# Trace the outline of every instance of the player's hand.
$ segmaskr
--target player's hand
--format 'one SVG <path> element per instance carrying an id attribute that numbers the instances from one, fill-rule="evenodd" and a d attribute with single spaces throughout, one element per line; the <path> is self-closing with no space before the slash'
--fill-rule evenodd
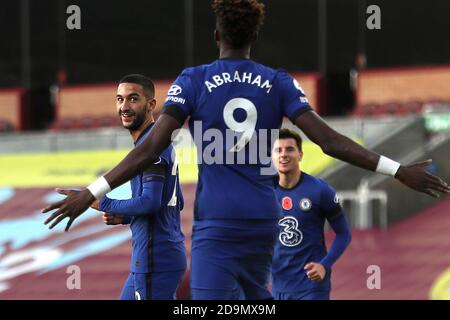
<path id="1" fill-rule="evenodd" d="M 91 204 L 91 208 L 95 209 L 96 210 L 100 211 L 100 207 L 99 202 L 101 202 L 97 199 Z"/>
<path id="2" fill-rule="evenodd" d="M 309 279 L 313 281 L 322 281 L 325 277 L 326 273 L 326 269 L 325 268 L 322 264 L 313 262 L 310 262 L 305 265 L 304 270 L 308 270 L 306 274 Z"/>
<path id="3" fill-rule="evenodd" d="M 104 212 L 102 216 L 103 222 L 107 225 L 115 225 L 122 224 L 123 222 L 123 215 L 118 215 L 105 212 Z"/>
<path id="4" fill-rule="evenodd" d="M 432 162 L 431 159 L 424 161 L 405 166 L 401 166 L 394 177 L 407 186 L 417 191 L 425 193 L 433 197 L 438 198 L 440 195 L 440 193 L 450 193 L 450 187 L 442 179 L 427 172 L 426 169 Z"/>
<path id="5" fill-rule="evenodd" d="M 56 189 L 57 192 L 67 196 L 66 198 L 60 201 L 51 204 L 42 210 L 42 213 L 44 213 L 57 209 L 45 222 L 46 225 L 53 220 L 56 219 L 50 226 L 50 230 L 65 218 L 68 216 L 69 220 L 64 231 L 68 231 L 74 220 L 80 215 L 88 209 L 90 205 L 94 202 L 95 198 L 88 189 L 77 190 L 63 189 Z"/>

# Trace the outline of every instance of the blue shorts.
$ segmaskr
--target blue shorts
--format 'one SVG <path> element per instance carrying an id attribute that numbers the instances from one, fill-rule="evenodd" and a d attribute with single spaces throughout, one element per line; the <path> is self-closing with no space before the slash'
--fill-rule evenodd
<path id="1" fill-rule="evenodd" d="M 330 291 L 303 291 L 299 292 L 274 292 L 274 296 L 275 300 L 330 300 Z"/>
<path id="2" fill-rule="evenodd" d="M 277 235 L 277 227 L 276 222 L 240 222 L 233 221 L 233 223 L 227 222 L 225 226 L 212 226 L 205 227 L 196 223 L 193 231 L 191 261 L 191 282 L 192 300 L 238 300 L 249 299 L 254 300 L 273 299 L 268 287 L 270 276 L 273 250 Z"/>
<path id="3" fill-rule="evenodd" d="M 176 291 L 183 278 L 184 270 L 179 271 L 165 272 L 139 273 L 130 272 L 120 295 L 120 300 L 176 300 Z"/>

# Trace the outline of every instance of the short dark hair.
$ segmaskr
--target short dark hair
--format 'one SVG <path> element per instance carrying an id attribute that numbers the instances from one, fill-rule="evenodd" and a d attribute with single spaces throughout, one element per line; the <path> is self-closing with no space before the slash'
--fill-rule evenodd
<path id="1" fill-rule="evenodd" d="M 154 98 L 155 93 L 155 89 L 154 84 L 151 79 L 143 75 L 139 74 L 130 74 L 125 76 L 120 79 L 119 84 L 124 83 L 132 83 L 141 85 L 149 98 Z"/>
<path id="2" fill-rule="evenodd" d="M 260 3 L 256 0 L 215 0 L 212 6 L 212 8 L 216 16 L 216 26 L 226 42 L 230 44 L 235 49 L 239 49 L 249 44 L 255 40 L 260 29 L 263 24 L 264 16 L 264 4 Z"/>
<path id="3" fill-rule="evenodd" d="M 296 142 L 296 144 L 300 152 L 302 152 L 302 139 L 299 134 L 292 130 L 291 130 L 284 128 L 279 130 L 279 135 L 278 139 L 287 139 L 291 138 L 295 140 Z"/>

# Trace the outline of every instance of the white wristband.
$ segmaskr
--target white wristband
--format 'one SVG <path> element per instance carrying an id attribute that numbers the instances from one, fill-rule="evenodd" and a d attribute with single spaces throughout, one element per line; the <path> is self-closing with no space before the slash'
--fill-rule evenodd
<path id="1" fill-rule="evenodd" d="M 111 191 L 111 189 L 108 183 L 104 177 L 102 176 L 95 181 L 87 187 L 87 188 L 92 194 L 96 199 L 100 199 L 104 196 L 109 192 Z"/>
<path id="2" fill-rule="evenodd" d="M 380 156 L 379 160 L 377 165 L 376 172 L 381 173 L 386 175 L 395 176 L 400 166 L 400 163 L 394 161 L 386 157 L 382 156 Z"/>

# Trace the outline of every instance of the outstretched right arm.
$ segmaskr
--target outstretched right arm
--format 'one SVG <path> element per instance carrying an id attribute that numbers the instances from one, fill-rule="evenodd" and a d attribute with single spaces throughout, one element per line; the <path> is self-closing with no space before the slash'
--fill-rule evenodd
<path id="1" fill-rule="evenodd" d="M 105 176 L 100 178 L 96 183 L 92 184 L 90 189 L 85 188 L 80 191 L 70 190 L 65 199 L 51 204 L 41 211 L 44 213 L 58 208 L 45 222 L 45 224 L 55 220 L 49 227 L 52 228 L 65 218 L 70 217 L 65 230 L 67 231 L 76 218 L 89 208 L 96 198 L 101 198 L 110 190 L 115 188 L 126 182 L 136 175 L 143 171 L 154 162 L 165 148 L 170 144 L 172 135 L 175 130 L 181 127 L 182 123 L 179 118 L 168 112 L 159 117 L 150 133 L 144 141 L 130 152 L 117 166 L 108 172 Z"/>
<path id="2" fill-rule="evenodd" d="M 181 127 L 180 123 L 173 117 L 163 113 L 158 119 L 148 136 L 142 143 L 131 151 L 116 167 L 111 170 L 104 176 L 110 187 L 113 189 L 121 185 L 143 171 L 156 161 L 163 150 L 167 148 L 171 142 L 172 133 Z"/>

